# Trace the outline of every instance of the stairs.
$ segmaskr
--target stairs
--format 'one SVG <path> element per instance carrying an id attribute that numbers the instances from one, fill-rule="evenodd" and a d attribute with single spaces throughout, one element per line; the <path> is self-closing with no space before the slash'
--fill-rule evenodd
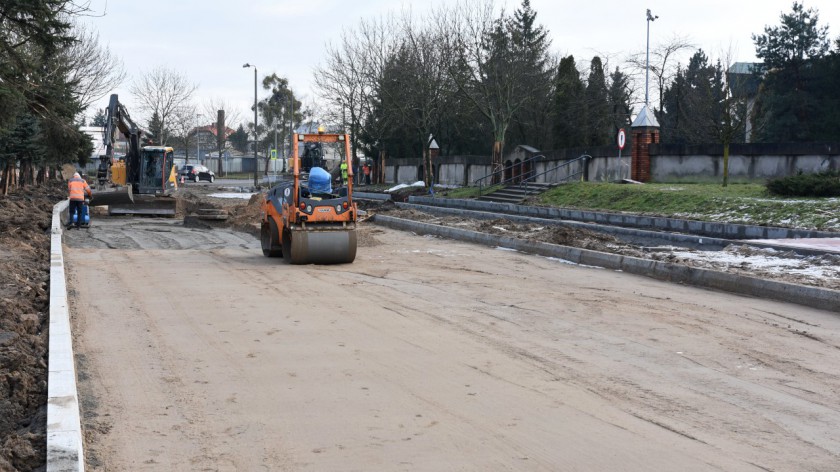
<path id="1" fill-rule="evenodd" d="M 559 184 L 553 183 L 537 183 L 529 182 L 522 184 L 514 184 L 477 198 L 478 201 L 487 201 L 501 203 L 521 204 L 527 197 L 545 192 Z"/>

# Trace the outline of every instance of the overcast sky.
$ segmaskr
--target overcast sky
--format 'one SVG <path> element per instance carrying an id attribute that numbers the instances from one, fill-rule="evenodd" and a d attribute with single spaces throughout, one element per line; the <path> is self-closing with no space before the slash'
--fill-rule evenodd
<path id="1" fill-rule="evenodd" d="M 253 100 L 253 69 L 242 69 L 243 63 L 257 64 L 260 79 L 271 72 L 289 78 L 292 89 L 307 103 L 314 102 L 313 69 L 322 62 L 326 43 L 336 41 L 342 28 L 354 28 L 362 18 L 375 18 L 410 6 L 416 14 L 424 14 L 432 6 L 457 0 L 433 0 L 409 2 L 377 0 L 199 0 L 90 0 L 92 15 L 83 20 L 100 34 L 100 39 L 124 64 L 127 74 L 125 82 L 115 92 L 134 110 L 127 86 L 145 71 L 161 66 L 176 70 L 198 85 L 195 100 L 199 105 L 211 98 L 223 99 L 239 109 L 241 118 L 247 119 Z M 549 30 L 553 50 L 562 55 L 573 54 L 581 68 L 596 54 L 608 59 L 614 70 L 630 53 L 644 51 L 646 32 L 646 8 L 660 17 L 650 24 L 651 49 L 677 35 L 687 38 L 714 59 L 730 49 L 734 52 L 734 61 L 757 61 L 751 34 L 762 33 L 765 25 L 778 26 L 780 14 L 791 12 L 792 0 L 702 0 L 686 1 L 530 0 L 538 22 Z M 833 0 L 804 1 L 805 7 L 819 10 L 821 25 L 829 25 L 829 36 L 835 40 L 840 34 L 840 19 L 840 1 Z M 511 0 L 498 4 L 511 12 L 521 4 L 521 0 Z M 108 105 L 105 96 L 97 107 Z"/>

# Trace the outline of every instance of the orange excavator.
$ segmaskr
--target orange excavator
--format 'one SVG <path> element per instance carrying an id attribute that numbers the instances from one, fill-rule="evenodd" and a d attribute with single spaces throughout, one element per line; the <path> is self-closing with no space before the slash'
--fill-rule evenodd
<path id="1" fill-rule="evenodd" d="M 280 183 L 265 194 L 261 212 L 261 245 L 263 254 L 268 257 L 281 257 L 293 264 L 328 264 L 351 263 L 355 259 L 357 247 L 356 225 L 357 209 L 352 197 L 352 177 L 349 135 L 345 134 L 293 134 L 292 165 L 293 180 Z M 350 171 L 347 183 L 343 182 L 336 190 L 332 188 L 332 177 L 326 169 L 315 164 L 306 173 L 302 169 L 299 153 L 300 145 L 306 148 L 308 143 L 334 146 Z"/>

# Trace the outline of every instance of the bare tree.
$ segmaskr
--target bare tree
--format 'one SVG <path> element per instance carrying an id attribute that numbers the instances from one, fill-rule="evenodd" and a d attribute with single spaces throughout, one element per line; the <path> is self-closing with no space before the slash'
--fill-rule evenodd
<path id="1" fill-rule="evenodd" d="M 437 25 L 423 29 L 415 24 L 410 12 L 404 12 L 400 19 L 402 36 L 392 69 L 391 79 L 396 81 L 397 86 L 380 89 L 390 92 L 389 100 L 396 106 L 402 121 L 412 126 L 416 137 L 422 148 L 424 179 L 427 188 L 433 185 L 433 165 L 429 148 L 433 129 L 446 111 L 447 98 L 455 92 L 456 86 L 450 74 L 454 57 L 446 46 L 446 32 Z M 432 17 L 446 16 L 446 12 L 437 12 Z"/>
<path id="2" fill-rule="evenodd" d="M 677 35 L 674 36 L 650 50 L 650 59 L 649 64 L 650 72 L 654 77 L 659 106 L 657 108 L 660 114 L 663 108 L 663 97 L 666 86 L 671 83 L 678 69 L 680 54 L 694 48 L 692 43 L 688 38 Z M 646 65 L 646 51 L 632 54 L 627 62 L 644 78 Z"/>
<path id="3" fill-rule="evenodd" d="M 189 163 L 190 150 L 198 138 L 198 127 L 200 123 L 196 105 L 192 103 L 186 103 L 172 111 L 170 122 L 170 127 L 173 131 L 174 137 L 179 139 L 183 144 L 185 152 L 185 162 Z"/>
<path id="4" fill-rule="evenodd" d="M 393 115 L 390 110 L 379 106 L 382 101 L 380 85 L 386 65 L 395 52 L 400 31 L 394 17 L 387 16 L 371 21 L 362 20 L 356 29 L 345 29 L 342 33 L 339 45 L 328 45 L 326 62 L 316 70 L 315 80 L 322 98 L 329 106 L 326 110 L 326 116 L 331 122 L 339 123 L 346 129 L 349 122 L 354 156 L 358 151 L 360 144 L 359 134 L 363 133 L 374 142 L 378 142 L 388 127 Z M 379 154 L 375 160 L 380 176 L 384 166 L 385 150 L 380 145 Z"/>
<path id="5" fill-rule="evenodd" d="M 492 129 L 494 140 L 492 155 L 493 173 L 501 171 L 505 136 L 514 117 L 530 97 L 527 87 L 529 80 L 527 69 L 522 63 L 523 55 L 516 51 L 512 40 L 510 19 L 503 13 L 500 17 L 494 17 L 494 6 L 492 0 L 478 0 L 461 2 L 454 10 L 438 17 L 449 18 L 449 22 L 441 23 L 441 33 L 446 40 L 446 55 L 455 59 L 450 66 L 450 73 L 461 93 L 468 98 L 488 121 Z M 494 174 L 494 181 L 500 180 Z"/>
<path id="6" fill-rule="evenodd" d="M 201 105 L 201 112 L 206 116 L 215 118 L 217 115 L 219 110 L 223 110 L 225 113 L 225 118 L 226 126 L 234 128 L 242 121 L 242 111 L 223 98 L 217 97 L 211 97 L 203 102 Z"/>
<path id="7" fill-rule="evenodd" d="M 86 109 L 90 104 L 105 96 L 122 83 L 126 75 L 122 61 L 111 53 L 110 49 L 101 45 L 98 33 L 88 31 L 83 25 L 76 24 L 73 33 L 77 39 L 61 53 L 67 64 L 68 70 L 68 80 L 75 85 L 74 92 L 82 109 Z"/>
<path id="8" fill-rule="evenodd" d="M 142 110 L 149 115 L 157 114 L 161 122 L 161 144 L 165 144 L 167 140 L 167 127 L 174 112 L 188 102 L 197 88 L 196 84 L 190 83 L 186 77 L 173 70 L 160 66 L 143 75 L 130 86 L 130 90 Z"/>

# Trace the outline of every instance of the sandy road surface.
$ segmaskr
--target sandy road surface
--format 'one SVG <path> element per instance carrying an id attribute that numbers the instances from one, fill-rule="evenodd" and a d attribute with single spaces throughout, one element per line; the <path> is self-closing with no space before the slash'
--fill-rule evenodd
<path id="1" fill-rule="evenodd" d="M 516 471 L 603 470 L 688 471 L 729 470 L 837 470 L 840 452 L 840 316 L 796 306 L 691 288 L 519 253 L 367 227 L 355 264 L 339 266 L 292 266 L 261 256 L 256 239 L 236 233 L 185 228 L 169 221 L 100 220 L 91 231 L 69 232 L 66 242 L 89 470 L 424 470 Z"/>

